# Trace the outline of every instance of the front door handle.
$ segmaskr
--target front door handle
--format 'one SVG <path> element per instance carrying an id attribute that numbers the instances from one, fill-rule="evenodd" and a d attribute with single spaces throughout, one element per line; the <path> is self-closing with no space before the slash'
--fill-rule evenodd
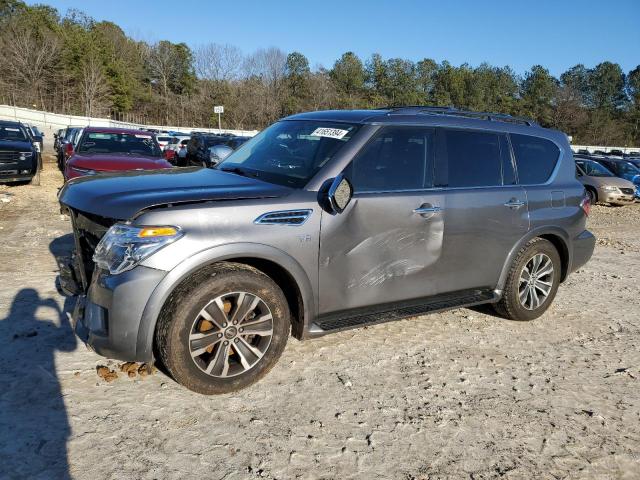
<path id="1" fill-rule="evenodd" d="M 432 214 L 437 213 L 442 211 L 442 208 L 438 206 L 424 205 L 413 210 L 414 215 L 415 214 L 421 214 L 419 215 Z"/>
<path id="2" fill-rule="evenodd" d="M 515 209 L 519 208 L 525 205 L 525 202 L 512 198 L 512 199 L 505 203 L 504 206 L 514 209 Z"/>

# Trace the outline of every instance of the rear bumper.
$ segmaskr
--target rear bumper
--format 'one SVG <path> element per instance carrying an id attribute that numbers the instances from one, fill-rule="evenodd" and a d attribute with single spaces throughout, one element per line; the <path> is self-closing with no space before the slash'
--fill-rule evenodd
<path id="1" fill-rule="evenodd" d="M 152 352 L 152 348 L 138 348 L 138 336 L 142 315 L 147 302 L 154 290 L 167 272 L 139 266 L 132 270 L 118 275 L 111 275 L 104 271 L 98 270 L 94 273 L 92 281 L 86 294 L 79 295 L 73 315 L 74 330 L 79 338 L 93 350 L 100 355 L 111 358 L 128 361 L 150 361 L 148 355 L 138 355 L 139 351 Z"/>
<path id="2" fill-rule="evenodd" d="M 573 253 L 571 267 L 571 272 L 575 271 L 587 263 L 592 256 L 595 246 L 596 238 L 590 231 L 585 230 L 573 240 Z"/>

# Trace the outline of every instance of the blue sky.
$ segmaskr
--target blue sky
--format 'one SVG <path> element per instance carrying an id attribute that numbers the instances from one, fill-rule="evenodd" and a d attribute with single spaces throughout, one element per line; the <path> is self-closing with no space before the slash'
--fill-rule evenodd
<path id="1" fill-rule="evenodd" d="M 136 39 L 151 41 L 166 39 L 194 46 L 210 42 L 234 44 L 247 53 L 258 48 L 276 46 L 287 52 L 297 50 L 306 55 L 312 65 L 321 64 L 328 68 L 344 51 L 353 50 L 364 60 L 376 51 L 386 58 L 397 57 L 419 60 L 426 57 L 458 65 L 466 62 L 475 66 L 485 61 L 497 66 L 509 65 L 521 74 L 535 64 L 544 65 L 556 76 L 579 62 L 591 67 L 604 60 L 618 62 L 626 72 L 640 64 L 640 0 L 571 0 L 497 1 L 340 0 L 202 1 L 188 0 L 171 1 L 161 0 L 51 0 L 42 2 L 56 7 L 63 13 L 69 8 L 81 9 L 96 19 L 114 21 Z"/>

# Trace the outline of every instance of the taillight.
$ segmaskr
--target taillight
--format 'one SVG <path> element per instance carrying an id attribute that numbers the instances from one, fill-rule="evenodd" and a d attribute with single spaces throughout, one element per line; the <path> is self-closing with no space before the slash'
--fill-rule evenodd
<path id="1" fill-rule="evenodd" d="M 585 190 L 580 206 L 587 217 L 590 213 L 591 207 L 591 201 L 590 197 L 586 191 Z"/>
<path id="2" fill-rule="evenodd" d="M 67 143 L 65 146 L 65 153 L 67 156 L 71 156 L 73 153 L 73 146 L 71 143 Z"/>

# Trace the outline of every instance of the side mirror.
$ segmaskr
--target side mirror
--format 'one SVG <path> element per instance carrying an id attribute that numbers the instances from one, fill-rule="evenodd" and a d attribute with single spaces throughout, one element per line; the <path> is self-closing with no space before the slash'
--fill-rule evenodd
<path id="1" fill-rule="evenodd" d="M 210 156 L 210 164 L 212 167 L 223 161 L 225 159 L 233 152 L 232 148 L 226 145 L 217 145 L 209 148 Z"/>
<path id="2" fill-rule="evenodd" d="M 339 174 L 333 181 L 328 191 L 327 196 L 330 208 L 336 213 L 342 213 L 348 205 L 353 196 L 353 188 L 350 182 L 345 178 L 343 174 Z"/>

